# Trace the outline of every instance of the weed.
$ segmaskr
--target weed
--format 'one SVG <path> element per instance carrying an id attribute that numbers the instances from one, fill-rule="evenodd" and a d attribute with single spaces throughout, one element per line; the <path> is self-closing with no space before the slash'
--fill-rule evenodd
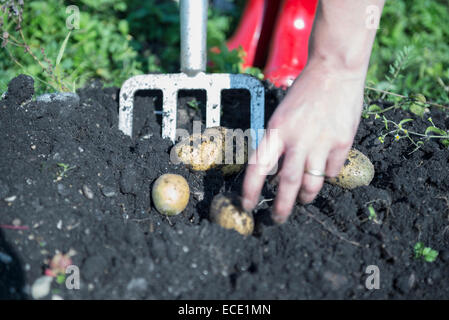
<path id="1" fill-rule="evenodd" d="M 58 274 L 56 278 L 56 282 L 59 284 L 64 284 L 66 279 L 66 275 L 64 274 Z"/>
<path id="2" fill-rule="evenodd" d="M 372 205 L 369 205 L 368 208 L 369 215 L 367 219 L 377 224 L 380 224 L 380 221 L 378 219 L 377 213 Z"/>
<path id="3" fill-rule="evenodd" d="M 424 133 L 420 133 L 411 131 L 403 125 L 414 120 L 410 118 L 404 119 L 397 123 L 382 116 L 382 118 L 386 130 L 391 130 L 386 133 L 382 134 L 378 139 L 383 143 L 386 136 L 390 135 L 394 136 L 394 140 L 397 141 L 406 138 L 416 147 L 412 152 L 416 151 L 418 149 L 423 145 L 425 141 L 432 139 L 440 139 L 440 141 L 445 147 L 449 147 L 449 133 L 435 126 L 431 118 L 429 116 L 428 120 L 431 124 L 431 126 L 427 127 Z M 415 140 L 414 137 L 418 137 L 419 140 Z M 379 116 L 376 118 L 380 118 Z"/>
<path id="4" fill-rule="evenodd" d="M 55 180 L 53 181 L 56 182 L 61 180 L 65 177 L 67 177 L 67 172 L 75 168 L 75 166 L 71 166 L 67 164 L 63 163 L 57 163 L 57 166 L 61 168 L 58 172 Z"/>
<path id="5" fill-rule="evenodd" d="M 195 99 L 193 99 L 187 102 L 187 106 L 188 106 L 197 112 L 201 111 L 200 110 L 200 103 Z"/>
<path id="6" fill-rule="evenodd" d="M 447 0 L 424 1 L 418 0 L 396 0 L 394 1 L 386 1 L 380 25 L 373 48 L 367 80 L 370 85 L 375 84 L 376 89 L 386 90 L 389 81 L 384 81 L 385 74 L 391 75 L 389 65 L 394 62 L 400 52 L 406 47 L 413 47 L 410 63 L 406 67 L 406 72 L 401 72 L 402 76 L 395 80 L 392 89 L 395 93 L 407 96 L 412 92 L 419 92 L 429 97 L 433 97 L 439 101 L 447 101 L 449 97 L 449 91 L 447 87 L 449 80 L 449 44 L 445 39 L 449 39 L 448 16 Z"/>
<path id="7" fill-rule="evenodd" d="M 413 46 L 406 46 L 401 50 L 399 51 L 393 63 L 389 65 L 389 70 L 385 77 L 387 81 L 387 89 L 384 91 L 389 91 L 394 87 L 395 83 L 401 76 L 401 71 L 405 70 L 412 60 L 411 55 L 413 50 Z M 382 101 L 386 96 L 386 92 L 381 95 Z"/>
<path id="8" fill-rule="evenodd" d="M 436 259 L 439 253 L 435 250 L 429 247 L 425 247 L 423 243 L 421 242 L 417 242 L 414 247 L 415 259 L 422 259 L 426 261 L 427 262 L 434 262 Z"/>
<path id="9" fill-rule="evenodd" d="M 3 5 L 0 14 L 0 38 L 3 45 L 0 51 L 0 79 L 10 79 L 20 73 L 28 74 L 37 80 L 36 87 L 37 94 L 53 89 L 59 91 L 72 91 L 86 82 L 89 78 L 99 78 L 110 85 L 121 85 L 123 81 L 133 75 L 141 73 L 140 64 L 136 60 L 137 53 L 130 47 L 130 40 L 128 23 L 124 20 L 119 20 L 114 13 L 107 16 L 102 14 L 100 9 L 94 14 L 90 7 L 86 5 L 80 13 L 79 29 L 70 30 L 66 25 L 67 18 L 66 7 L 71 2 L 60 0 L 36 1 L 28 1 L 23 5 L 23 1 L 0 0 L 0 4 L 5 3 L 22 3 L 15 12 L 12 7 Z M 113 0 L 117 6 L 110 4 L 114 8 L 119 8 L 118 1 Z M 82 4 L 90 1 L 82 0 Z"/>

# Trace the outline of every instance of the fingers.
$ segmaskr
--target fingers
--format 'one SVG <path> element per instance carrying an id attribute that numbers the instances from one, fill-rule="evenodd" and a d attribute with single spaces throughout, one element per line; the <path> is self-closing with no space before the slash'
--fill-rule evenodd
<path id="1" fill-rule="evenodd" d="M 284 223 L 287 219 L 296 201 L 297 195 L 300 188 L 304 170 L 305 151 L 298 148 L 289 148 L 286 152 L 281 171 L 278 175 L 279 179 L 279 185 L 274 207 L 274 213 L 272 219 L 278 223 Z"/>
<path id="2" fill-rule="evenodd" d="M 257 202 L 266 177 L 277 164 L 279 158 L 282 153 L 283 147 L 276 130 L 269 130 L 260 143 L 258 148 L 251 156 L 248 162 L 248 166 L 246 170 L 245 177 L 243 183 L 243 196 L 242 205 L 246 211 L 251 211 L 257 204 Z"/>
<path id="3" fill-rule="evenodd" d="M 343 166 L 347 158 L 348 153 L 350 149 L 351 145 L 348 146 L 344 148 L 335 149 L 330 152 L 328 157 L 326 169 L 326 176 L 331 177 L 336 177 Z"/>
<path id="4" fill-rule="evenodd" d="M 327 172 L 326 168 L 326 164 L 329 152 L 327 148 L 319 149 L 311 150 L 307 158 L 305 165 L 305 172 L 303 176 L 300 191 L 298 195 L 298 200 L 304 204 L 312 202 L 322 188 L 324 181 L 324 176 L 315 175 L 314 173 L 320 173 L 323 175 Z"/>

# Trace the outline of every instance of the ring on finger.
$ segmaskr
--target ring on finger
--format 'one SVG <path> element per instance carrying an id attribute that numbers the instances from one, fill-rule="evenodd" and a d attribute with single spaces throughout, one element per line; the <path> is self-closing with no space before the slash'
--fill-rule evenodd
<path id="1" fill-rule="evenodd" d="M 325 173 L 322 172 L 322 171 L 314 169 L 306 169 L 305 172 L 306 173 L 313 176 L 320 177 L 325 177 Z"/>

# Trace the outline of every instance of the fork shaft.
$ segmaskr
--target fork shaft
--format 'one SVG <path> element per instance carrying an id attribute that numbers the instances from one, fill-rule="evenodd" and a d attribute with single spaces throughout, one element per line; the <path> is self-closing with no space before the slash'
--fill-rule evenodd
<path id="1" fill-rule="evenodd" d="M 207 24 L 208 0 L 180 0 L 180 26 L 181 48 L 181 72 L 185 73 L 190 76 L 193 76 L 200 72 L 205 72 L 207 57 L 206 47 L 207 37 Z"/>

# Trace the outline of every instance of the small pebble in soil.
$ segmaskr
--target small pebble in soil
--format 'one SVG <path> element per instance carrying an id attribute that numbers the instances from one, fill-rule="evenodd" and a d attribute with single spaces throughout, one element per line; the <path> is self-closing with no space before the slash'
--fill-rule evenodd
<path id="1" fill-rule="evenodd" d="M 94 197 L 94 194 L 92 190 L 86 185 L 83 185 L 82 190 L 83 190 L 83 194 L 84 194 L 86 198 L 91 199 L 95 198 Z"/>
<path id="2" fill-rule="evenodd" d="M 195 191 L 194 193 L 193 191 L 193 195 L 196 200 L 200 201 L 204 200 L 204 192 Z"/>
<path id="3" fill-rule="evenodd" d="M 63 184 L 59 183 L 57 186 L 57 188 L 58 194 L 59 194 L 64 197 L 69 195 L 70 194 L 70 190 L 65 186 Z"/>
<path id="4" fill-rule="evenodd" d="M 144 278 L 134 278 L 128 283 L 127 288 L 128 291 L 137 291 L 144 292 L 147 290 L 148 284 L 147 280 Z"/>
<path id="5" fill-rule="evenodd" d="M 31 294 L 34 299 L 39 299 L 43 298 L 49 294 L 51 286 L 52 280 L 53 282 L 53 277 L 47 276 L 43 276 L 39 278 L 33 283 L 33 284 L 31 288 Z"/>
<path id="6" fill-rule="evenodd" d="M 7 197 L 4 199 L 5 201 L 11 203 L 15 201 L 17 197 L 16 195 L 12 195 L 14 196 Z"/>
<path id="7" fill-rule="evenodd" d="M 106 197 L 113 197 L 117 195 L 116 190 L 115 192 L 115 188 L 107 186 L 105 186 L 101 188 L 101 190 L 102 194 Z"/>

